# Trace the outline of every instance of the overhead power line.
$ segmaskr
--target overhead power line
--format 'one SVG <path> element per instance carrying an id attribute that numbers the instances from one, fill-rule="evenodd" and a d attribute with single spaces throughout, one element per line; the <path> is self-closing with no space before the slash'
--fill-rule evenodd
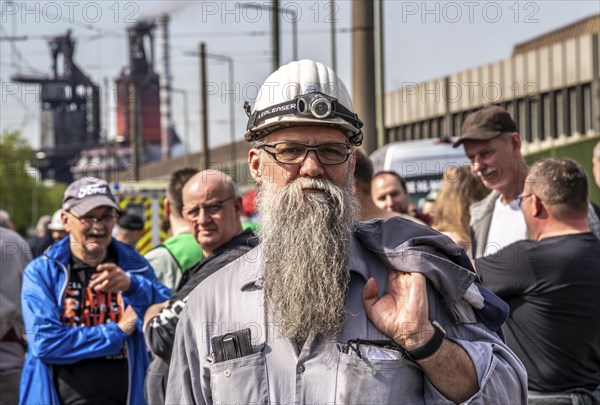
<path id="1" fill-rule="evenodd" d="M 270 35 L 270 31 L 266 30 L 251 31 L 230 31 L 222 32 L 224 31 L 201 32 L 184 32 L 171 34 L 171 37 L 176 38 L 193 38 L 216 37 L 249 36 L 266 36 Z M 306 35 L 328 34 L 332 31 L 329 29 L 308 29 L 306 30 L 302 30 L 302 35 Z M 351 33 L 354 29 L 350 27 L 336 28 L 336 32 L 341 33 Z M 282 34 L 291 35 L 293 34 L 293 30 L 281 30 Z"/>
<path id="2" fill-rule="evenodd" d="M 23 55 L 20 51 L 18 47 L 16 46 L 15 41 L 11 41 L 10 44 L 12 51 L 21 63 L 21 64 L 26 66 L 30 70 L 39 74 L 43 74 L 43 72 L 35 68 Z M 11 60 L 11 67 L 19 70 L 20 66 L 15 60 Z M 8 35 L 4 27 L 5 26 L 0 25 L 0 31 L 7 37 Z"/>

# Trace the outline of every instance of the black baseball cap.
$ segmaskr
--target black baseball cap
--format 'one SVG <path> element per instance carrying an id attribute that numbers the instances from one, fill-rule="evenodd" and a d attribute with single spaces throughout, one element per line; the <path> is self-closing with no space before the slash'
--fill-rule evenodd
<path id="1" fill-rule="evenodd" d="M 142 230 L 144 227 L 144 220 L 138 216 L 133 214 L 126 214 L 119 217 L 118 223 L 119 227 L 130 230 Z"/>

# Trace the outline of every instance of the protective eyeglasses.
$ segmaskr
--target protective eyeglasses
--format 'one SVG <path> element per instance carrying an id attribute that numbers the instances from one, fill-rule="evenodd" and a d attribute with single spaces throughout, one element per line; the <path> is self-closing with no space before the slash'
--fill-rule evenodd
<path id="1" fill-rule="evenodd" d="M 224 204 L 224 203 L 235 198 L 231 196 L 226 199 L 209 204 L 193 207 L 188 209 L 184 209 L 183 213 L 185 219 L 192 222 L 197 220 L 200 216 L 201 210 L 204 210 L 205 214 L 211 216 L 215 215 L 220 212 Z"/>
<path id="2" fill-rule="evenodd" d="M 263 144 L 258 147 L 264 150 L 277 162 L 285 164 L 298 165 L 303 163 L 306 159 L 310 151 L 315 151 L 318 161 L 324 165 L 336 165 L 344 163 L 348 159 L 352 152 L 352 146 L 344 143 L 332 143 L 313 146 L 294 142 L 280 142 L 272 144 Z"/>
<path id="3" fill-rule="evenodd" d="M 523 195 L 523 193 L 516 198 L 518 206 L 521 207 L 524 199 L 528 198 L 535 195 L 534 193 L 531 193 Z"/>
<path id="4" fill-rule="evenodd" d="M 114 221 L 119 217 L 118 213 L 109 214 L 105 214 L 100 217 L 96 217 L 88 215 L 80 217 L 69 211 L 66 212 L 75 218 L 86 227 L 90 227 L 100 222 L 104 224 L 109 224 Z"/>

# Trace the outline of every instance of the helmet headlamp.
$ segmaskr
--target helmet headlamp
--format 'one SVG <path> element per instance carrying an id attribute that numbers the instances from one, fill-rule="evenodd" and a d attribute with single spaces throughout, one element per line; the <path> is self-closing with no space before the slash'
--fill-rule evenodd
<path id="1" fill-rule="evenodd" d="M 246 140 L 255 140 L 265 136 L 267 132 L 263 131 L 257 131 L 256 128 L 266 121 L 273 118 L 285 116 L 292 117 L 299 117 L 298 124 L 308 120 L 314 123 L 319 120 L 323 120 L 323 125 L 333 125 L 332 121 L 341 119 L 356 129 L 357 134 L 355 143 L 359 144 L 362 139 L 362 134 L 360 130 L 363 124 L 357 115 L 338 102 L 336 98 L 317 92 L 299 95 L 292 99 L 269 107 L 265 109 L 255 111 L 250 115 L 250 105 L 246 102 L 244 107 L 249 117 L 247 128 L 247 135 L 250 134 L 251 138 Z M 275 128 L 271 128 L 271 133 Z M 289 120 L 287 124 L 289 127 Z"/>
<path id="2" fill-rule="evenodd" d="M 317 93 L 315 94 L 311 94 L 301 95 L 296 97 L 297 115 L 305 115 L 320 119 L 324 119 L 330 116 L 333 109 L 332 102 L 338 101 L 336 99 L 328 98 L 321 94 Z"/>

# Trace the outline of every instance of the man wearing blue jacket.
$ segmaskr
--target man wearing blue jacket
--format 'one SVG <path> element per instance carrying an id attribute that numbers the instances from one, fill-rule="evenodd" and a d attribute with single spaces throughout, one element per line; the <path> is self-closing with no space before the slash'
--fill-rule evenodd
<path id="1" fill-rule="evenodd" d="M 119 212 L 118 207 L 107 183 L 101 179 L 85 178 L 70 184 L 64 194 L 62 221 L 69 236 L 52 246 L 41 256 L 32 261 L 24 271 L 21 298 L 28 343 L 28 351 L 21 380 L 20 404 L 112 403 L 117 404 L 144 404 L 143 381 L 149 361 L 142 333 L 141 321 L 147 306 L 169 299 L 169 290 L 158 282 L 149 263 L 131 247 L 115 240 L 111 236 Z"/>

